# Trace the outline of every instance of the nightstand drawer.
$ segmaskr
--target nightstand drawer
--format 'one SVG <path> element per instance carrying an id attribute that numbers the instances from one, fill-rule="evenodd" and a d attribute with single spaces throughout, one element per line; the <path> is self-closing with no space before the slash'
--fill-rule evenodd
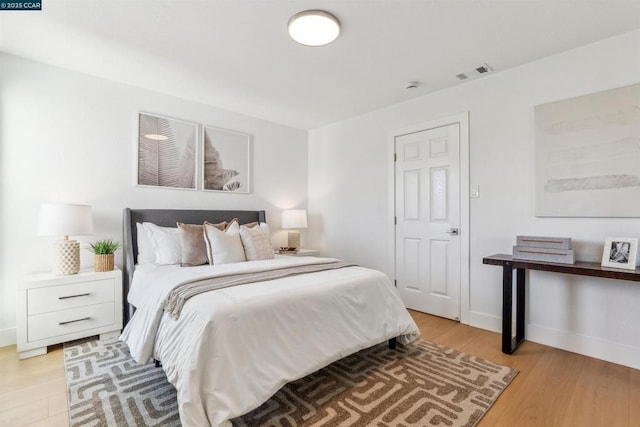
<path id="1" fill-rule="evenodd" d="M 114 279 L 99 280 L 62 285 L 38 288 L 28 290 L 28 301 L 27 314 L 32 315 L 92 305 L 114 301 Z"/>
<path id="2" fill-rule="evenodd" d="M 19 287 L 16 311 L 17 316 L 16 341 L 20 360 L 46 353 L 49 345 L 96 335 L 107 338 L 116 337 L 122 329 L 122 273 L 119 269 L 103 272 L 96 272 L 91 269 L 85 269 L 74 275 L 61 276 L 48 273 L 33 274 L 26 277 Z"/>
<path id="3" fill-rule="evenodd" d="M 97 328 L 115 323 L 115 311 L 114 302 L 87 306 L 29 316 L 27 320 L 27 341 L 31 342 L 43 339 L 70 334 L 75 332 Z"/>

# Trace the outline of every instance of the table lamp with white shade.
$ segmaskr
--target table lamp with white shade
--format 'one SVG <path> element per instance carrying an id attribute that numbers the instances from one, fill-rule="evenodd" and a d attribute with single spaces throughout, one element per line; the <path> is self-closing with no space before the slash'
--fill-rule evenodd
<path id="1" fill-rule="evenodd" d="M 79 273 L 80 267 L 80 245 L 78 241 L 69 239 L 69 236 L 88 235 L 93 233 L 93 223 L 92 210 L 91 206 L 85 205 L 46 203 L 41 205 L 39 216 L 37 234 L 40 236 L 56 236 L 63 237 L 63 240 L 56 241 L 54 246 L 55 250 L 55 262 L 53 272 L 58 275 L 67 275 Z"/>
<path id="2" fill-rule="evenodd" d="M 298 249 L 300 248 L 300 229 L 308 228 L 306 210 L 301 210 L 293 209 L 291 210 L 284 210 L 282 213 L 282 228 L 290 230 L 288 234 L 288 247 Z"/>

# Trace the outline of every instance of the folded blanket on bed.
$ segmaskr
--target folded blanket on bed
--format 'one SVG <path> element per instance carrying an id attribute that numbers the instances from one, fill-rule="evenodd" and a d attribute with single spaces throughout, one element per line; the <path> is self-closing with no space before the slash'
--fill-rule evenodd
<path id="1" fill-rule="evenodd" d="M 256 272 L 232 274 L 221 276 L 211 277 L 183 282 L 177 285 L 170 293 L 164 309 L 171 317 L 178 318 L 185 303 L 188 299 L 194 296 L 205 292 L 250 283 L 267 281 L 290 276 L 349 267 L 355 265 L 340 261 L 332 261 L 327 263 L 313 264 L 272 269 Z"/>

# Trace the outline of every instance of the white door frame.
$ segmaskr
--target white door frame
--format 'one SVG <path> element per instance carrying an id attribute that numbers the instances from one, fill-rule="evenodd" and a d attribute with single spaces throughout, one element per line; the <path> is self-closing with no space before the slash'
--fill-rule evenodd
<path id="1" fill-rule="evenodd" d="M 462 324 L 469 324 L 470 308 L 470 203 L 469 128 L 469 113 L 465 112 L 460 114 L 430 121 L 424 123 L 395 130 L 389 133 L 388 144 L 388 220 L 389 224 L 388 233 L 389 239 L 388 250 L 388 256 L 392 279 L 396 279 L 396 248 L 395 223 L 394 219 L 395 213 L 395 163 L 394 159 L 395 145 L 395 137 L 424 130 L 459 123 L 460 135 L 460 236 L 460 320 Z"/>

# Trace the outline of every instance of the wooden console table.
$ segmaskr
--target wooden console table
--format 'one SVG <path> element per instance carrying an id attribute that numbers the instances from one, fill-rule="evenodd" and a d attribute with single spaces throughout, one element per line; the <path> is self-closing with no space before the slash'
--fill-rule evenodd
<path id="1" fill-rule="evenodd" d="M 527 269 L 605 278 L 640 282 L 640 266 L 633 270 L 627 270 L 603 267 L 598 263 L 578 261 L 574 264 L 562 264 L 538 261 L 514 260 L 511 255 L 503 254 L 497 254 L 483 258 L 483 264 L 503 266 L 502 335 L 502 352 L 508 354 L 512 354 L 525 338 L 525 273 Z M 513 306 L 513 269 L 516 269 L 516 331 L 515 338 L 512 334 Z"/>

